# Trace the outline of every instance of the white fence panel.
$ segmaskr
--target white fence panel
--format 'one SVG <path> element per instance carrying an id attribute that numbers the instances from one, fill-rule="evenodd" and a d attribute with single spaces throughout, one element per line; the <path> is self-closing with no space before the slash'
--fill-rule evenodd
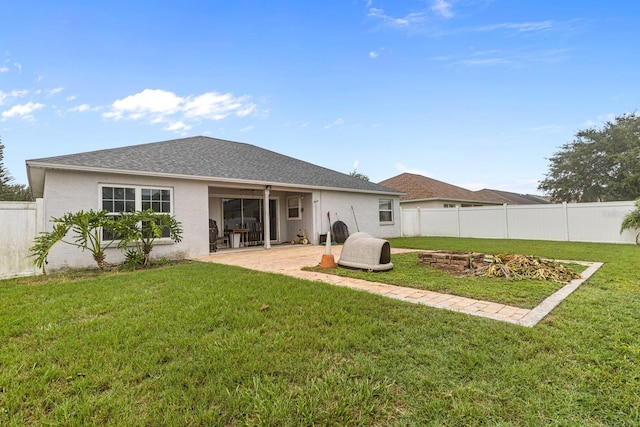
<path id="1" fill-rule="evenodd" d="M 403 236 L 443 236 L 454 237 L 459 235 L 458 218 L 449 214 L 452 209 L 410 209 L 402 210 Z"/>
<path id="2" fill-rule="evenodd" d="M 609 202 L 604 206 L 600 203 L 589 203 L 568 205 L 568 219 L 567 221 L 569 238 L 573 241 L 582 241 L 586 242 L 595 241 L 601 242 L 630 241 L 635 241 L 635 233 L 631 231 L 627 231 L 621 235 L 620 228 L 624 216 L 633 210 L 633 205 L 628 202 Z"/>
<path id="3" fill-rule="evenodd" d="M 0 202 L 0 279 L 38 274 L 39 270 L 33 265 L 33 260 L 30 256 L 30 248 L 33 244 L 33 239 L 44 230 L 42 198 L 34 202 Z"/>
<path id="4" fill-rule="evenodd" d="M 616 243 L 634 243 L 636 231 L 619 232 L 623 217 L 634 209 L 634 202 L 630 201 L 617 202 L 539 205 L 512 205 L 480 207 L 436 209 L 402 209 L 403 236 L 435 236 L 545 240 Z"/>
<path id="5" fill-rule="evenodd" d="M 400 219 L 402 228 L 401 231 L 402 236 L 410 237 L 421 236 L 420 223 L 420 209 L 401 209 L 400 214 L 401 218 Z M 406 221 L 405 218 L 411 218 L 411 221 Z"/>
<path id="6" fill-rule="evenodd" d="M 460 232 L 460 237 L 497 238 L 507 238 L 507 231 L 505 221 L 505 212 L 503 206 L 488 206 L 484 207 L 456 208 L 459 214 Z"/>
<path id="7" fill-rule="evenodd" d="M 507 206 L 508 237 L 513 239 L 546 240 L 567 240 L 567 223 L 565 218 L 566 210 L 566 204 L 556 204 L 554 205 L 519 205 Z"/>

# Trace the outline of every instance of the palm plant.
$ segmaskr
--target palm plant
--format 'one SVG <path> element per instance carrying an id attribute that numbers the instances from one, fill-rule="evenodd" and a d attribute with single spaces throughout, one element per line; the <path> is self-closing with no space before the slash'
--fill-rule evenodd
<path id="1" fill-rule="evenodd" d="M 640 198 L 635 201 L 635 209 L 625 216 L 622 221 L 620 233 L 627 229 L 632 230 L 640 230 Z M 636 244 L 640 244 L 640 232 L 636 236 Z"/>
<path id="2" fill-rule="evenodd" d="M 120 227 L 127 229 L 117 246 L 121 249 L 126 249 L 129 245 L 133 244 L 135 249 L 127 251 L 127 259 L 141 259 L 144 266 L 148 266 L 155 239 L 163 237 L 169 237 L 174 243 L 179 243 L 182 239 L 181 235 L 182 231 L 181 223 L 177 221 L 174 217 L 168 214 L 157 213 L 151 209 L 147 210 L 125 213 L 120 217 Z"/>
<path id="3" fill-rule="evenodd" d="M 36 266 L 44 272 L 50 250 L 58 242 L 66 243 L 91 252 L 94 260 L 100 269 L 107 268 L 105 249 L 115 242 L 102 240 L 102 230 L 109 230 L 119 234 L 117 220 L 113 217 L 108 215 L 106 210 L 96 211 L 91 210 L 65 214 L 59 218 L 51 218 L 54 224 L 52 232 L 42 233 L 34 239 L 35 243 L 30 249 Z M 69 232 L 73 232 L 75 240 L 64 240 Z"/>

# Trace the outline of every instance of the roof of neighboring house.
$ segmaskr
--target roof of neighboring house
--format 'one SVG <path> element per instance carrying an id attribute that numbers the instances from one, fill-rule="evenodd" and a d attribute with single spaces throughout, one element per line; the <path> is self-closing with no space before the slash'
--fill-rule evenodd
<path id="1" fill-rule="evenodd" d="M 405 193 L 399 200 L 403 201 L 434 200 L 441 200 L 495 204 L 500 203 L 493 200 L 485 198 L 473 191 L 417 174 L 404 173 L 380 182 L 381 185 L 395 189 Z"/>
<path id="2" fill-rule="evenodd" d="M 45 169 L 60 169 L 184 178 L 199 179 L 235 183 L 294 186 L 306 188 L 335 189 L 363 192 L 399 195 L 399 191 L 249 144 L 201 136 L 192 137 L 46 158 L 26 160 L 30 186 L 36 197 L 42 197 Z"/>
<path id="3" fill-rule="evenodd" d="M 483 189 L 475 192 L 485 199 L 494 200 L 503 204 L 525 205 L 530 204 L 547 204 L 551 203 L 550 201 L 541 196 L 528 194 L 523 194 L 491 189 Z"/>

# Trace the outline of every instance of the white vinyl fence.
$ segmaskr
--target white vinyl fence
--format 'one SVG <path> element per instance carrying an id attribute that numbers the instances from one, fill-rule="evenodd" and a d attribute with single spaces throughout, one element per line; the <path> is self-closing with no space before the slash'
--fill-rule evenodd
<path id="1" fill-rule="evenodd" d="M 402 209 L 402 235 L 407 237 L 414 236 L 438 236 L 517 239 L 620 243 L 635 243 L 636 232 L 627 230 L 621 234 L 620 227 L 623 217 L 634 209 L 634 201 L 623 201 L 619 202 L 587 203 L 568 203 L 545 205 L 513 205 L 434 209 L 430 208 Z"/>
<path id="2" fill-rule="evenodd" d="M 29 255 L 29 249 L 33 244 L 33 239 L 44 230 L 43 199 L 39 199 L 35 202 L 0 202 L 0 279 L 38 274 L 39 270 L 33 265 L 33 260 Z"/>

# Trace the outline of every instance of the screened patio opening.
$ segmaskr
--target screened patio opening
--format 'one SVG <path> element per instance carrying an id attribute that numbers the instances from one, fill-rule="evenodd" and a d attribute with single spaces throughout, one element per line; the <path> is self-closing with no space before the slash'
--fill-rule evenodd
<path id="1" fill-rule="evenodd" d="M 264 244 L 264 218 L 263 199 L 242 198 L 228 198 L 223 200 L 223 233 L 232 239 L 234 231 L 242 230 L 242 239 L 244 244 L 248 246 L 260 245 Z M 269 200 L 270 234 L 270 241 L 277 241 L 277 215 L 276 200 Z"/>

